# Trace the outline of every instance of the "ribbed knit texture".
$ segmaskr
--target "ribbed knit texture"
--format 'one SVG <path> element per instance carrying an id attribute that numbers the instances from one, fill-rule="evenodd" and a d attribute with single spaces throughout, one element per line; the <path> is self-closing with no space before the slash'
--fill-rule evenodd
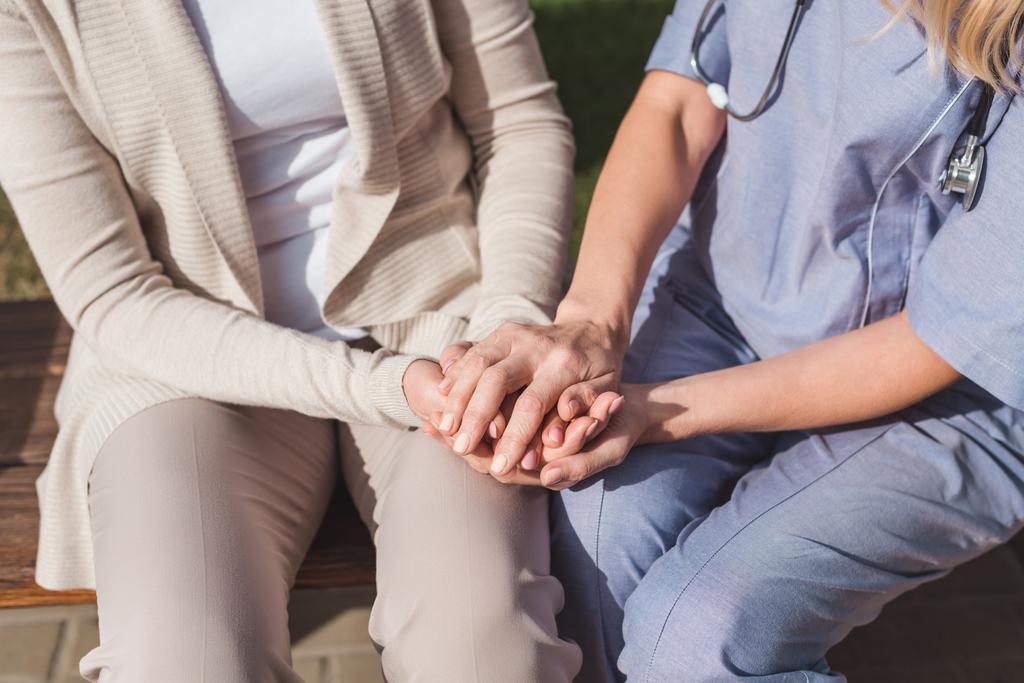
<path id="1" fill-rule="evenodd" d="M 356 146 L 355 159 L 338 178 L 329 246 L 326 320 L 339 326 L 365 326 L 385 348 L 371 355 L 262 321 L 262 296 L 253 239 L 217 84 L 187 16 L 177 0 L 48 0 L 0 0 L 0 178 L 56 300 L 77 334 L 56 408 L 61 429 L 45 474 L 37 484 L 43 513 L 36 581 L 50 589 L 94 586 L 86 489 L 93 461 L 108 436 L 126 419 L 152 405 L 186 396 L 293 410 L 314 416 L 370 424 L 416 425 L 400 385 L 408 364 L 460 338 L 483 334 L 505 319 L 546 323 L 558 297 L 571 208 L 572 138 L 543 67 L 525 0 L 315 0 Z"/>

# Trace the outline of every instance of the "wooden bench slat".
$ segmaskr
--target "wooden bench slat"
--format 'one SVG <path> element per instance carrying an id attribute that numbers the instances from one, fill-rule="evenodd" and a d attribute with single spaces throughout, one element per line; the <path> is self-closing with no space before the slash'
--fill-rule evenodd
<path id="1" fill-rule="evenodd" d="M 7 607 L 56 604 L 74 604 L 93 601 L 95 596 L 89 591 L 80 591 L 56 593 L 43 590 L 34 583 L 33 574 L 37 544 L 38 514 L 34 482 L 43 467 L 37 465 L 6 467 L 0 468 L 0 605 Z"/>
<path id="2" fill-rule="evenodd" d="M 67 358 L 72 333 L 54 304 L 48 301 L 0 303 L 0 465 L 33 463 L 44 464 L 58 429 L 53 413 L 53 404 Z"/>
<path id="3" fill-rule="evenodd" d="M 0 449 L 0 465 L 35 464 L 46 464 L 57 432 L 57 426 L 53 411 L 53 405 L 60 382 L 60 377 L 41 378 L 0 378 Z"/>
<path id="4" fill-rule="evenodd" d="M 87 603 L 96 599 L 91 591 L 52 592 L 41 589 L 33 582 L 39 518 L 34 483 L 46 462 L 57 431 L 53 403 L 67 356 L 71 333 L 53 302 L 0 302 L 0 607 L 11 607 Z M 371 583 L 374 576 L 374 550 L 368 534 L 340 482 L 338 489 L 297 578 L 296 586 L 300 588 L 333 587 Z"/>

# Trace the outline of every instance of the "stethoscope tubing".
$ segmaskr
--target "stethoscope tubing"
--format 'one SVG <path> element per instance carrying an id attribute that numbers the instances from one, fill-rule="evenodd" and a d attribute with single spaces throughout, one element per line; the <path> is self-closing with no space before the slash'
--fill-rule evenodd
<path id="1" fill-rule="evenodd" d="M 939 184 L 944 194 L 955 193 L 963 195 L 963 207 L 969 212 L 975 204 L 983 175 L 986 152 L 982 141 L 985 126 L 995 94 L 994 88 L 986 83 L 975 111 L 961 139 L 967 139 L 962 153 L 955 147 Z M 773 93 L 779 84 L 794 41 L 797 30 L 808 0 L 795 0 L 793 10 L 782 47 L 767 85 L 753 109 L 744 115 L 738 112 L 732 107 L 726 88 L 713 81 L 701 66 L 698 54 L 704 39 L 704 31 L 712 11 L 722 0 L 708 0 L 700 15 L 690 48 L 690 64 L 694 73 L 706 86 L 712 103 L 740 122 L 748 122 L 757 118 L 765 111 Z"/>
<path id="2" fill-rule="evenodd" d="M 794 41 L 797 28 L 807 0 L 796 0 L 782 48 L 779 54 L 769 81 L 761 97 L 753 109 L 745 114 L 740 114 L 729 103 L 724 106 L 724 110 L 739 121 L 747 122 L 755 119 L 762 114 L 778 83 Z M 711 86 L 715 84 L 712 78 L 704 71 L 699 62 L 698 54 L 700 46 L 703 41 L 702 35 L 710 13 L 720 0 L 708 0 L 700 16 L 691 46 L 690 61 L 691 68 L 701 81 L 707 86 Z"/>
<path id="3" fill-rule="evenodd" d="M 796 0 L 785 38 L 766 88 L 754 108 L 746 114 L 741 114 L 732 107 L 723 86 L 714 82 L 701 66 L 698 55 L 705 27 L 712 11 L 721 0 L 708 0 L 700 16 L 691 46 L 690 65 L 695 75 L 708 87 L 710 97 L 713 86 L 719 88 L 726 96 L 723 104 L 715 103 L 738 121 L 749 122 L 762 114 L 779 82 L 795 38 L 795 34 L 804 10 L 807 0 Z M 983 168 L 985 150 L 981 142 L 995 93 L 992 87 L 986 83 L 978 104 L 962 136 L 968 139 L 967 150 L 962 157 L 955 148 L 950 157 L 950 167 L 956 168 L 969 166 L 973 162 L 977 168 L 972 170 L 970 181 L 971 185 L 966 190 L 962 187 L 952 190 L 965 195 L 963 202 L 965 211 L 970 211 L 973 207 Z M 868 281 L 859 323 L 862 327 L 868 323 L 873 286 L 873 240 L 878 209 L 884 193 L 895 174 L 923 144 L 938 124 L 949 112 L 954 104 L 961 99 L 975 79 L 970 79 L 954 96 L 917 142 L 909 154 L 894 167 L 877 193 L 868 227 L 867 254 Z M 943 184 L 943 193 L 951 191 Z M 974 159 L 975 153 L 981 156 Z"/>

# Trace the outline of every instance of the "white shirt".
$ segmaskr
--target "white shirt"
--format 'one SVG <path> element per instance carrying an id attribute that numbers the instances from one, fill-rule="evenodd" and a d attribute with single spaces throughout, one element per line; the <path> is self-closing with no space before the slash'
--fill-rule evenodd
<path id="1" fill-rule="evenodd" d="M 355 339 L 367 335 L 362 329 L 332 330 L 322 319 L 321 310 L 326 297 L 325 268 L 333 189 L 341 167 L 354 151 L 329 54 L 311 1 L 255 0 L 240 3 L 229 0 L 183 0 L 219 83 L 258 251 L 266 318 L 274 323 L 332 339 Z"/>

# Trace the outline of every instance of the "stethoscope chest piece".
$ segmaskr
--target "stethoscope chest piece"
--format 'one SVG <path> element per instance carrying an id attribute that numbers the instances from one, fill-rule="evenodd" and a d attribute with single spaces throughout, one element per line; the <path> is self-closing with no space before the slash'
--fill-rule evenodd
<path id="1" fill-rule="evenodd" d="M 978 197 L 979 190 L 983 182 L 986 153 L 985 147 L 981 142 L 985 129 L 986 122 L 995 94 L 994 88 L 990 84 L 985 84 L 974 113 L 961 139 L 966 139 L 962 154 L 955 150 L 950 156 L 946 168 L 941 177 L 941 190 L 944 195 L 955 193 L 962 195 L 962 205 L 965 211 L 969 211 L 973 208 Z"/>
<path id="2" fill-rule="evenodd" d="M 965 211 L 969 211 L 973 208 L 982 179 L 985 161 L 985 146 L 978 144 L 978 138 L 973 135 L 968 135 L 967 144 L 962 155 L 954 155 L 950 157 L 947 168 L 943 174 L 941 188 L 943 194 L 957 193 L 962 195 L 962 204 Z"/>

